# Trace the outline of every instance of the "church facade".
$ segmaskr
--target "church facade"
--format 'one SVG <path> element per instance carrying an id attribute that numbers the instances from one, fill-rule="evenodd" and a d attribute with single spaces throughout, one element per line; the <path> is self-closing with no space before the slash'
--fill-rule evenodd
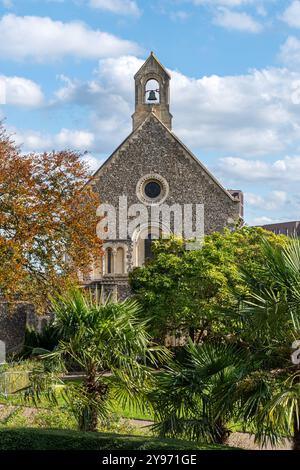
<path id="1" fill-rule="evenodd" d="M 83 279 L 84 284 L 94 287 L 98 286 L 107 294 L 111 293 L 116 297 L 122 299 L 129 295 L 128 274 L 134 267 L 143 265 L 147 259 L 151 257 L 151 241 L 166 232 L 161 216 L 156 223 L 140 223 L 131 231 L 125 232 L 119 221 L 120 201 L 126 201 L 127 207 L 140 208 L 150 214 L 153 208 L 160 209 L 164 206 L 181 208 L 196 205 L 203 208 L 203 232 L 207 234 L 217 231 L 223 231 L 224 227 L 241 222 L 243 217 L 243 193 L 238 190 L 226 190 L 208 170 L 176 136 L 172 131 L 172 115 L 170 111 L 170 75 L 152 53 L 135 76 L 135 111 L 132 117 L 133 125 L 132 132 L 95 173 L 91 181 L 95 191 L 99 193 L 101 202 L 106 207 L 114 207 L 116 215 L 115 236 L 110 238 L 110 230 L 103 244 L 103 256 L 95 264 L 90 274 Z M 171 233 L 176 232 L 174 214 L 168 228 Z M 133 215 L 128 211 L 128 223 L 133 222 Z M 102 215 L 107 216 L 105 209 Z"/>

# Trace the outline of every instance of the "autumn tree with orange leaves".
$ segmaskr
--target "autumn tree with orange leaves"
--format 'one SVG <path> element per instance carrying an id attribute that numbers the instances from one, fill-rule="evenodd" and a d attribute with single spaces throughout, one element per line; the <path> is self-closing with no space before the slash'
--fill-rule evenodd
<path id="1" fill-rule="evenodd" d="M 49 295 L 61 290 L 71 282 L 76 282 L 78 270 L 84 271 L 101 256 L 101 243 L 96 234 L 96 209 L 99 203 L 98 197 L 87 183 L 90 177 L 89 171 L 78 153 L 70 151 L 22 154 L 0 123 L 0 297 L 5 300 L 16 300 L 30 302 L 40 306 L 45 306 Z"/>

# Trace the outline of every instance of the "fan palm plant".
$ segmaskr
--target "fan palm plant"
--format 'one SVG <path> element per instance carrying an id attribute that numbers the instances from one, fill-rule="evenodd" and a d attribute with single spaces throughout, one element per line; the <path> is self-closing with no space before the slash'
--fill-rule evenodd
<path id="1" fill-rule="evenodd" d="M 300 450 L 300 367 L 291 361 L 292 343 L 300 338 L 300 241 L 292 238 L 283 249 L 275 248 L 263 240 L 266 262 L 265 269 L 272 273 L 273 283 L 269 287 L 252 286 L 248 300 L 242 306 L 240 312 L 241 331 L 244 339 L 249 345 L 251 353 L 253 368 L 245 371 L 239 382 L 227 384 L 220 392 L 222 394 L 221 407 L 227 408 L 230 401 L 235 403 L 236 416 L 244 421 L 252 421 L 255 427 L 257 440 L 264 444 L 267 438 L 274 444 L 284 436 L 290 437 L 293 441 L 294 450 Z M 247 273 L 243 273 L 247 282 Z"/>
<path id="2" fill-rule="evenodd" d="M 98 417 L 106 418 L 111 399 L 142 401 L 152 378 L 150 366 L 154 366 L 170 357 L 168 353 L 163 347 L 154 346 L 146 330 L 146 323 L 141 320 L 140 308 L 136 302 L 129 300 L 119 303 L 108 301 L 104 303 L 97 302 L 76 288 L 62 296 L 58 296 L 51 301 L 55 315 L 55 324 L 61 339 L 55 351 L 44 355 L 43 369 L 37 368 L 31 375 L 31 386 L 27 394 L 35 399 L 39 398 L 42 392 L 46 392 L 49 398 L 57 401 L 58 384 L 62 385 L 62 375 L 68 368 L 70 364 L 81 370 L 84 376 L 83 381 L 64 384 L 62 396 L 71 408 L 78 422 L 80 430 L 93 431 L 97 429 Z"/>
<path id="3" fill-rule="evenodd" d="M 186 349 L 186 358 L 184 363 L 172 362 L 166 370 L 156 376 L 156 388 L 149 396 L 154 408 L 156 422 L 154 429 L 163 437 L 172 437 L 179 436 L 187 439 L 218 443 L 225 443 L 228 436 L 228 430 L 226 426 L 228 414 L 227 410 L 220 414 L 213 399 L 214 392 L 219 389 L 220 385 L 242 365 L 246 353 L 238 350 L 234 345 L 218 345 L 206 343 L 201 345 L 194 345 L 190 339 Z"/>
<path id="4" fill-rule="evenodd" d="M 183 434 L 195 439 L 222 441 L 226 439 L 226 424 L 233 420 L 241 422 L 252 429 L 258 441 L 263 445 L 268 438 L 274 446 L 284 435 L 293 439 L 294 449 L 300 450 L 300 367 L 291 362 L 291 348 L 293 341 L 300 338 L 300 240 L 291 240 L 283 249 L 272 247 L 262 239 L 265 255 L 265 269 L 271 273 L 274 280 L 271 286 L 263 286 L 258 279 L 254 281 L 245 271 L 242 275 L 249 290 L 248 299 L 241 306 L 238 313 L 233 312 L 236 328 L 228 337 L 224 337 L 219 344 L 206 342 L 198 345 L 189 344 L 187 348 L 187 360 L 185 364 L 173 363 L 167 371 L 157 377 L 157 386 L 152 396 L 156 412 L 157 427 L 161 434 L 174 435 Z M 229 339 L 238 338 L 235 344 L 228 343 Z"/>

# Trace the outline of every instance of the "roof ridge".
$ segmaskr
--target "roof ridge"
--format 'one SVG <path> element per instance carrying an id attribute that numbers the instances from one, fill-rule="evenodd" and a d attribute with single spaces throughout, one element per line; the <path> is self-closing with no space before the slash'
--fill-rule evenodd
<path id="1" fill-rule="evenodd" d="M 150 60 L 151 58 L 155 58 L 154 59 L 162 69 L 167 75 L 171 80 L 171 77 L 168 71 L 167 70 L 158 59 L 155 55 L 153 51 L 152 50 L 150 54 L 148 57 L 140 68 L 136 73 L 134 76 L 134 79 L 138 76 L 146 65 Z"/>

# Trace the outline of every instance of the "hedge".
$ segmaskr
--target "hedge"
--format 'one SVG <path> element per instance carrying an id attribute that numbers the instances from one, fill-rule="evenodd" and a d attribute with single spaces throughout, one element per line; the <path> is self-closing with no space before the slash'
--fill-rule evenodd
<path id="1" fill-rule="evenodd" d="M 215 445 L 199 445 L 190 442 L 170 439 L 163 439 L 140 436 L 134 436 L 105 433 L 85 433 L 77 431 L 48 429 L 18 428 L 6 428 L 0 430 L 0 450 L 118 450 L 158 450 L 162 449 L 169 450 L 230 450 L 230 447 Z"/>

